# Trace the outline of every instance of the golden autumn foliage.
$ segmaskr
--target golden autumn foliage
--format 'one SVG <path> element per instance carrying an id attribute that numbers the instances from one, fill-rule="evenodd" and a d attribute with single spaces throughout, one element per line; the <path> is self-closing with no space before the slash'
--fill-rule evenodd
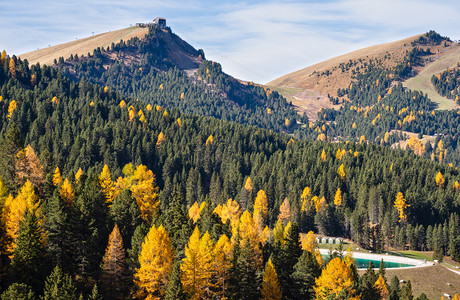
<path id="1" fill-rule="evenodd" d="M 57 186 L 61 181 L 62 183 L 62 177 L 60 172 L 59 167 L 56 167 L 56 168 L 53 175 L 52 181 L 53 185 Z"/>
<path id="2" fill-rule="evenodd" d="M 119 107 L 122 108 L 126 106 L 126 102 L 123 100 L 121 100 L 119 104 Z"/>
<path id="3" fill-rule="evenodd" d="M 164 140 L 165 142 L 165 137 L 163 133 L 164 132 L 160 132 L 158 136 L 156 144 L 157 148 L 161 146 L 159 145 L 161 145 Z"/>
<path id="4" fill-rule="evenodd" d="M 12 100 L 9 104 L 8 109 L 8 116 L 7 114 L 8 119 L 10 119 L 14 111 L 17 107 L 17 103 L 16 100 Z"/>
<path id="5" fill-rule="evenodd" d="M 322 156 L 320 156 L 322 161 L 325 161 L 327 157 L 327 155 L 324 149 L 323 148 L 321 155 Z"/>
<path id="6" fill-rule="evenodd" d="M 320 277 L 314 280 L 316 284 L 314 288 L 316 295 L 316 299 L 326 299 L 332 295 L 336 296 L 343 290 L 347 290 L 349 294 L 354 294 L 353 285 L 353 278 L 352 273 L 350 269 L 344 261 L 338 257 L 336 257 L 329 262 L 325 269 L 323 269 Z"/>
<path id="7" fill-rule="evenodd" d="M 396 197 L 394 204 L 394 207 L 398 210 L 399 218 L 399 222 L 400 222 L 407 219 L 407 215 L 405 213 L 405 209 L 411 205 L 406 204 L 406 200 L 405 200 L 402 192 L 399 192 Z"/>
<path id="8" fill-rule="evenodd" d="M 25 210 L 34 211 L 39 214 L 38 209 L 40 205 L 40 202 L 30 181 L 28 179 L 20 189 L 17 196 L 13 197 L 11 194 L 6 198 L 3 206 L 2 217 L 2 223 L 4 224 L 5 228 L 6 235 L 9 237 L 10 241 L 6 248 L 7 252 L 10 256 L 13 254 L 16 247 L 15 239 L 17 238 L 19 230 L 19 226 L 24 217 Z"/>
<path id="9" fill-rule="evenodd" d="M 315 253 L 313 252 L 317 249 L 318 245 L 316 238 L 316 237 L 313 231 L 309 231 L 306 235 L 301 238 L 302 249 L 310 252 L 311 253 Z"/>
<path id="10" fill-rule="evenodd" d="M 303 212 L 308 208 L 307 205 L 310 205 L 310 201 L 311 191 L 309 187 L 305 187 L 302 193 L 300 198 L 301 200 L 301 212 Z"/>
<path id="11" fill-rule="evenodd" d="M 212 135 L 212 133 L 207 139 L 205 143 L 206 146 L 212 145 L 214 140 L 214 139 Z"/>
<path id="12" fill-rule="evenodd" d="M 202 210 L 205 208 L 206 204 L 206 202 L 202 202 L 199 206 L 198 203 L 199 202 L 195 202 L 190 208 L 188 212 L 189 217 L 193 222 L 195 224 L 199 218 Z"/>
<path id="13" fill-rule="evenodd" d="M 265 192 L 266 191 L 260 190 L 259 191 L 257 194 L 254 204 L 254 215 L 255 215 L 260 212 L 262 217 L 264 218 L 267 217 L 268 211 L 268 207 L 267 196 Z"/>
<path id="14" fill-rule="evenodd" d="M 346 172 L 345 169 L 344 164 L 340 164 L 342 165 L 338 168 L 337 174 L 341 177 L 340 178 L 343 180 L 345 180 L 346 176 Z"/>
<path id="15" fill-rule="evenodd" d="M 246 180 L 244 187 L 246 191 L 250 192 L 251 190 L 252 192 L 253 187 L 251 178 L 249 176 Z"/>
<path id="16" fill-rule="evenodd" d="M 453 186 L 453 188 L 455 191 L 459 191 L 460 189 L 460 183 L 457 181 L 456 180 Z"/>
<path id="17" fill-rule="evenodd" d="M 104 165 L 103 169 L 99 176 L 98 177 L 99 183 L 102 188 L 103 192 L 104 195 L 107 203 L 111 203 L 113 201 L 115 194 L 115 190 L 114 183 L 112 180 L 111 174 L 109 169 L 107 165 Z"/>
<path id="18" fill-rule="evenodd" d="M 4 66 L 6 62 L 6 56 L 7 58 L 6 51 L 7 50 L 3 50 L 0 56 L 0 63 Z"/>
<path id="19" fill-rule="evenodd" d="M 179 117 L 176 121 L 179 127 L 183 126 L 182 125 L 182 122 L 180 118 Z"/>
<path id="20" fill-rule="evenodd" d="M 436 184 L 439 187 L 444 187 L 445 181 L 444 177 L 441 172 L 438 172 L 435 178 Z"/>
<path id="21" fill-rule="evenodd" d="M 149 231 L 142 244 L 141 254 L 139 256 L 139 268 L 136 268 L 136 271 L 134 275 L 134 281 L 141 291 L 140 295 L 147 299 L 160 299 L 165 293 L 172 269 L 174 256 L 174 250 L 171 244 L 170 237 L 162 225 L 157 228 L 154 224 Z"/>
<path id="22" fill-rule="evenodd" d="M 317 197 L 319 196 L 315 196 L 311 198 L 311 203 L 314 207 L 316 212 L 318 212 L 324 208 L 325 206 L 326 208 L 327 203 L 324 196 L 321 198 Z"/>
<path id="23" fill-rule="evenodd" d="M 65 205 L 68 207 L 72 206 L 75 194 L 71 185 L 68 179 L 66 178 L 61 185 L 59 192 L 60 196 L 62 199 Z"/>
<path id="24" fill-rule="evenodd" d="M 16 64 L 14 60 L 14 59 L 11 58 L 9 61 L 9 68 L 11 75 L 13 79 L 16 79 Z"/>
<path id="25" fill-rule="evenodd" d="M 80 179 L 83 174 L 83 172 L 81 168 L 79 168 L 79 169 L 75 175 L 75 181 L 78 183 Z"/>
<path id="26" fill-rule="evenodd" d="M 273 237 L 275 242 L 279 242 L 282 245 L 284 245 L 285 240 L 284 239 L 284 230 L 282 222 L 278 219 L 273 230 Z"/>
<path id="27" fill-rule="evenodd" d="M 378 291 L 382 299 L 386 299 L 389 295 L 389 291 L 386 285 L 386 284 L 385 280 L 381 274 L 380 274 L 378 278 L 374 284 L 374 286 Z"/>
<path id="28" fill-rule="evenodd" d="M 51 99 L 51 103 L 56 104 L 60 103 L 59 102 L 57 97 L 55 96 Z"/>
<path id="29" fill-rule="evenodd" d="M 185 99 L 185 94 L 183 91 L 180 96 L 180 99 L 183 100 Z"/>
<path id="30" fill-rule="evenodd" d="M 95 105 L 94 101 L 91 101 L 90 104 L 90 106 L 94 106 Z"/>
<path id="31" fill-rule="evenodd" d="M 228 199 L 227 203 L 222 204 L 224 205 L 219 205 L 215 208 L 214 212 L 220 217 L 223 224 L 226 224 L 229 219 L 230 221 L 232 229 L 234 226 L 238 221 L 241 214 L 241 210 L 239 204 L 235 201 L 231 199 Z"/>
<path id="32" fill-rule="evenodd" d="M 261 291 L 262 297 L 261 299 L 268 300 L 278 300 L 282 299 L 282 294 L 278 279 L 278 276 L 270 258 L 266 264 L 263 278 L 262 287 Z"/>
<path id="33" fill-rule="evenodd" d="M 16 168 L 16 176 L 20 184 L 24 183 L 26 179 L 29 179 L 34 186 L 38 187 L 42 185 L 45 181 L 45 176 L 42 164 L 41 163 L 33 148 L 28 144 L 27 147 L 19 151 L 16 156 L 15 166 Z"/>
<path id="34" fill-rule="evenodd" d="M 421 156 L 425 153 L 425 147 L 422 143 L 417 137 L 413 136 L 409 139 L 408 144 L 408 145 L 410 148 L 416 155 Z"/>
<path id="35" fill-rule="evenodd" d="M 146 107 L 147 112 L 148 111 L 151 111 L 153 108 L 154 107 L 150 104 L 149 103 Z"/>
<path id="36" fill-rule="evenodd" d="M 334 199 L 334 204 L 337 206 L 341 206 L 342 204 L 342 193 L 339 187 L 338 190 L 336 192 Z"/>
<path id="37" fill-rule="evenodd" d="M 387 143 L 388 143 L 390 134 L 387 132 L 386 132 L 384 136 L 384 142 Z"/>
<path id="38" fill-rule="evenodd" d="M 225 297 L 229 279 L 231 274 L 230 271 L 231 271 L 233 256 L 233 245 L 228 237 L 224 234 L 220 236 L 213 250 L 213 264 L 212 268 L 215 275 L 215 284 L 216 296 L 221 299 Z"/>
<path id="39" fill-rule="evenodd" d="M 282 221 L 283 223 L 290 219 L 291 215 L 291 211 L 290 204 L 287 198 L 285 198 L 280 207 L 280 212 L 278 216 L 278 219 Z"/>
<path id="40" fill-rule="evenodd" d="M 163 113 L 163 117 L 165 118 L 166 122 L 169 122 L 169 115 L 167 111 L 165 110 Z"/>
<path id="41" fill-rule="evenodd" d="M 213 273 L 213 259 L 212 255 L 214 246 L 212 241 L 208 232 L 206 232 L 200 239 L 200 233 L 198 227 L 195 228 L 185 248 L 185 256 L 180 267 L 181 271 L 181 279 L 184 290 L 191 296 L 191 299 L 203 299 L 205 295 L 209 290 L 212 285 L 211 281 Z"/>
<path id="42" fill-rule="evenodd" d="M 103 93 L 107 93 L 109 90 L 108 86 L 105 86 L 103 91 L 105 92 Z"/>
<path id="43" fill-rule="evenodd" d="M 357 128 L 357 124 L 355 122 L 352 124 L 352 128 L 355 129 Z"/>

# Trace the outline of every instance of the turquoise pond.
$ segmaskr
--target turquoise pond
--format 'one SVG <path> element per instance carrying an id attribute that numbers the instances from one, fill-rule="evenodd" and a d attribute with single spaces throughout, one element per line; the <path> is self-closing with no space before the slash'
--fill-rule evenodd
<path id="1" fill-rule="evenodd" d="M 366 269 L 369 267 L 369 263 L 372 261 L 373 265 L 374 263 L 374 268 L 379 268 L 380 266 L 381 261 L 379 260 L 372 260 L 358 258 L 354 258 L 355 262 L 356 265 L 358 269 Z M 384 262 L 385 268 L 395 268 L 410 267 L 414 265 L 392 262 Z M 329 257 L 327 256 L 329 255 L 321 255 L 325 258 Z"/>

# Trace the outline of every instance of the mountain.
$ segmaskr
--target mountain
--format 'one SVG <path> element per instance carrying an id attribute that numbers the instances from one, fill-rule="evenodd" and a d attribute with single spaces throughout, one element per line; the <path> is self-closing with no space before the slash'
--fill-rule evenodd
<path id="1" fill-rule="evenodd" d="M 73 55 L 77 54 L 79 56 L 86 55 L 93 52 L 93 50 L 99 47 L 107 48 L 109 46 L 113 43 L 117 43 L 121 40 L 128 40 L 135 37 L 138 38 L 143 38 L 148 32 L 148 28 L 138 27 L 136 26 L 99 34 L 58 45 L 54 45 L 47 48 L 40 49 L 19 55 L 22 60 L 27 59 L 30 64 L 35 64 L 37 63 L 50 65 L 53 64 L 54 59 L 61 57 L 68 57 L 72 54 Z"/>
<path id="2" fill-rule="evenodd" d="M 83 42 L 75 45 L 70 43 L 55 47 L 63 50 L 58 53 L 67 53 L 66 57 L 57 57 L 51 67 L 60 69 L 66 76 L 76 81 L 83 79 L 122 93 L 128 97 L 162 108 L 177 108 L 186 113 L 211 116 L 244 124 L 253 125 L 281 132 L 293 133 L 309 120 L 305 117 L 297 114 L 293 106 L 275 91 L 250 83 L 244 83 L 224 73 L 219 63 L 207 61 L 203 50 L 197 50 L 166 27 L 149 26 L 145 28 L 129 28 L 119 33 L 117 37 L 121 36 L 124 31 L 138 34 L 128 39 L 110 43 L 111 33 L 103 34 L 97 39 L 88 38 L 93 43 L 88 45 Z M 84 55 L 72 53 L 79 45 L 91 47 L 103 41 L 107 47 L 99 46 L 87 53 L 87 48 L 80 50 Z M 20 57 L 36 57 L 37 53 L 31 53 Z"/>
<path id="3" fill-rule="evenodd" d="M 358 74 L 366 70 L 366 66 L 377 60 L 382 68 L 393 68 L 402 62 L 406 53 L 412 51 L 416 46 L 424 49 L 431 48 L 432 55 L 425 58 L 427 62 L 413 70 L 420 75 L 408 80 L 406 86 L 414 90 L 419 90 L 430 95 L 432 99 L 439 103 L 444 102 L 444 98 L 430 91 L 430 82 L 432 74 L 438 72 L 439 67 L 432 69 L 435 71 L 426 71 L 421 69 L 431 69 L 433 65 L 441 66 L 445 69 L 449 66 L 454 66 L 460 58 L 460 45 L 449 41 L 445 44 L 436 45 L 432 44 L 422 45 L 416 41 L 425 35 L 419 35 L 393 42 L 369 47 L 345 54 L 282 76 L 267 83 L 268 87 L 279 90 L 281 94 L 297 106 L 299 111 L 306 112 L 310 119 L 316 120 L 318 112 L 323 108 L 331 108 L 338 109 L 342 104 L 331 102 L 328 96 L 337 97 L 337 90 L 347 88 Z M 447 104 L 443 104 L 440 108 L 452 108 Z M 421 80 L 422 76 L 425 80 Z"/>

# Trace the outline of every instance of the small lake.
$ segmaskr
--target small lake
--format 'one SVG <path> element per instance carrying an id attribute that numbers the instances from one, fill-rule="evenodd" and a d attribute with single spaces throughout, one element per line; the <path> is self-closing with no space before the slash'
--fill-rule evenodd
<path id="1" fill-rule="evenodd" d="M 371 260 L 374 265 L 374 268 L 379 268 L 380 266 L 381 261 L 379 260 L 372 260 L 360 258 L 354 258 L 356 267 L 359 269 L 367 269 L 369 266 L 369 262 L 370 264 Z M 384 261 L 385 268 L 389 269 L 392 268 L 396 268 L 411 267 L 415 265 L 401 263 L 393 262 L 388 262 Z M 323 258 L 327 259 L 329 255 L 323 255 L 322 254 Z"/>

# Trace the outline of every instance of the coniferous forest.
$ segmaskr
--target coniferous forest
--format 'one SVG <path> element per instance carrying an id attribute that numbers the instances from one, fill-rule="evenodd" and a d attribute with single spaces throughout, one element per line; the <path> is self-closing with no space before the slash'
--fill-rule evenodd
<path id="1" fill-rule="evenodd" d="M 53 66 L 30 65 L 14 56 L 2 55 L 0 73 L 0 207 L 0 272 L 2 299 L 385 299 L 413 299 L 410 282 L 400 289 L 398 278 L 387 278 L 383 266 L 378 272 L 370 268 L 360 276 L 351 257 L 340 251 L 325 259 L 319 253 L 314 234 L 348 238 L 365 249 L 380 251 L 391 249 L 433 250 L 437 260 L 447 255 L 460 262 L 460 176 L 455 158 L 446 154 L 456 150 L 457 128 L 444 118 L 459 118 L 456 112 L 433 112 L 433 105 L 426 96 L 406 90 L 400 85 L 391 85 L 391 78 L 408 76 L 407 62 L 417 63 L 419 57 L 427 54 L 426 50 L 415 50 L 407 55 L 399 68 L 392 71 L 373 66 L 344 91 L 352 101 L 338 111 L 325 111 L 315 124 L 297 115 L 289 103 L 277 93 L 256 85 L 240 83 L 224 74 L 217 63 L 204 61 L 194 76 L 188 77 L 164 58 L 160 42 L 153 42 L 158 33 L 153 27 L 146 40 L 134 40 L 113 45 L 109 50 L 97 50 L 88 57 L 61 59 Z M 413 141 L 410 151 L 389 148 L 390 141 L 400 137 L 387 133 L 398 126 L 411 132 L 445 132 L 432 149 Z M 125 52 L 136 47 L 142 55 L 138 65 L 116 62 L 107 70 L 102 67 L 108 52 Z M 342 142 L 326 142 L 333 136 L 350 137 Z M 432 34 L 418 42 L 426 43 Z"/>

